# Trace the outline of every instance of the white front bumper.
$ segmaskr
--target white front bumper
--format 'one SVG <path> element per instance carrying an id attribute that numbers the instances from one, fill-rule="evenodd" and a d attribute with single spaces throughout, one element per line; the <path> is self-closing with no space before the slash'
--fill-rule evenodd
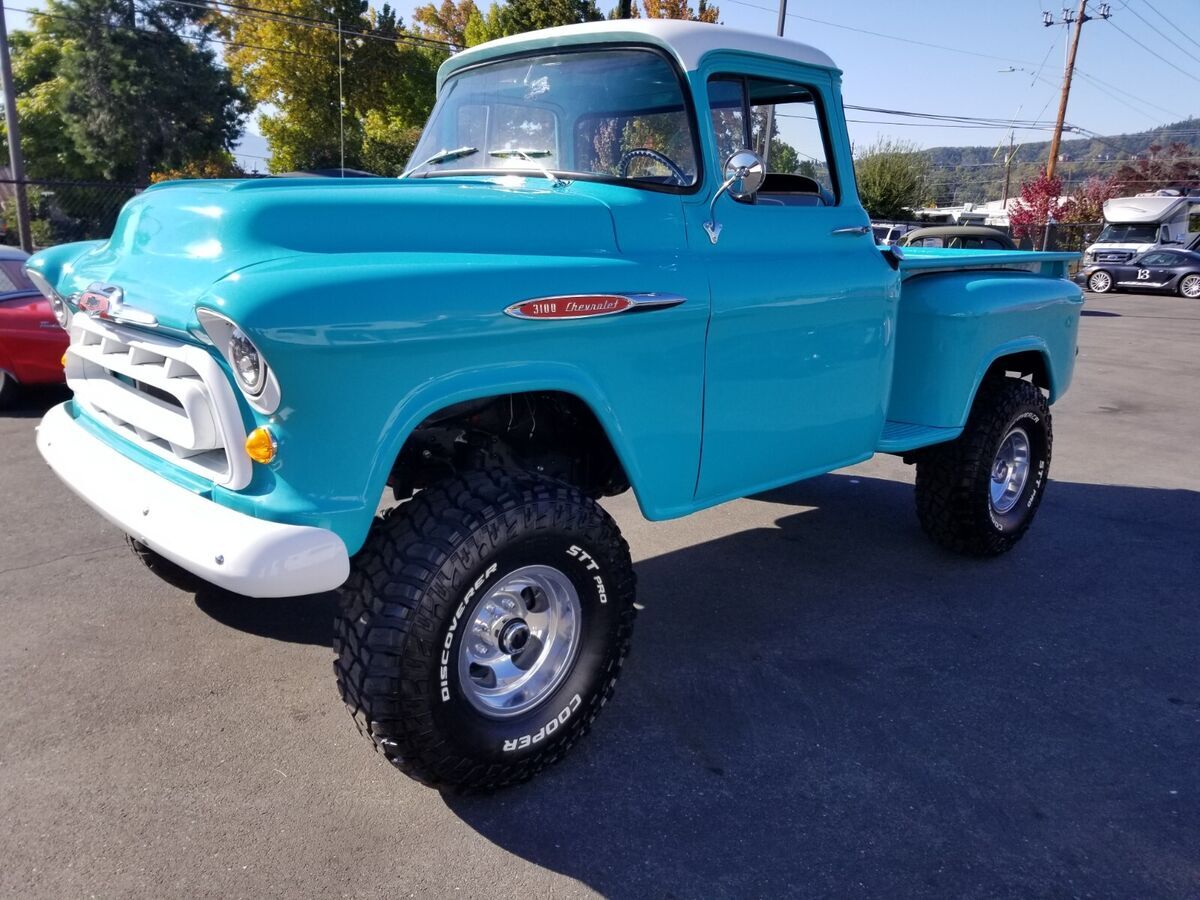
<path id="1" fill-rule="evenodd" d="M 222 588 L 251 597 L 287 597 L 322 592 L 340 586 L 350 574 L 347 548 L 334 532 L 320 528 L 279 523 L 255 518 L 220 505 L 168 481 L 117 452 L 84 429 L 70 416 L 64 404 L 49 410 L 38 427 L 37 442 L 40 452 L 57 475 L 78 495 L 119 528 L 188 571 Z"/>

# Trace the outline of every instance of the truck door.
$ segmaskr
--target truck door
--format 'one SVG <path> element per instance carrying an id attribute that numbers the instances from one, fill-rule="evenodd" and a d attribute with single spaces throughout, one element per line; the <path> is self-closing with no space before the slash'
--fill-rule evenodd
<path id="1" fill-rule="evenodd" d="M 708 173 L 706 188 L 689 207 L 689 241 L 706 262 L 711 288 L 712 314 L 707 342 L 702 457 L 696 500 L 712 503 L 856 462 L 871 455 L 881 432 L 888 398 L 899 278 L 874 242 L 867 215 L 858 201 L 839 96 L 828 71 L 816 69 L 799 79 L 710 72 L 704 88 L 709 108 L 699 113 L 709 142 L 709 159 L 726 160 L 734 151 L 748 146 L 766 158 L 768 175 L 756 198 L 742 203 L 724 194 L 715 202 L 714 218 L 721 228 L 713 244 L 702 227 L 709 218 L 709 201 L 722 180 L 720 171 Z"/>

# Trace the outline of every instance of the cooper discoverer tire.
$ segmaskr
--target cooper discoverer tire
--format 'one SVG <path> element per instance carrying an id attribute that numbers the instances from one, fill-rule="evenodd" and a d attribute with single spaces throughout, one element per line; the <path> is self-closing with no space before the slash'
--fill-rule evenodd
<path id="1" fill-rule="evenodd" d="M 486 791 L 522 782 L 562 757 L 586 732 L 612 693 L 633 631 L 635 578 L 627 546 L 609 514 L 574 487 L 527 473 L 495 470 L 461 475 L 424 490 L 377 521 L 339 594 L 339 612 L 334 628 L 335 670 L 340 691 L 360 730 L 398 769 L 431 787 Z"/>
<path id="2" fill-rule="evenodd" d="M 977 556 L 995 556 L 1010 550 L 1030 527 L 1042 499 L 1050 465 L 1052 442 L 1051 414 L 1044 395 L 1033 383 L 1013 378 L 995 378 L 982 384 L 962 435 L 954 441 L 932 447 L 918 458 L 915 496 L 917 513 L 923 530 L 938 544 L 955 552 Z"/>

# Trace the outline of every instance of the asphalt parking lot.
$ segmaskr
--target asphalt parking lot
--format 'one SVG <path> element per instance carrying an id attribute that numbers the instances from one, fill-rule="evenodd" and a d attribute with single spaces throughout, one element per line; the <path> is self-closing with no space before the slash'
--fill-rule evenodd
<path id="1" fill-rule="evenodd" d="M 56 481 L 33 448 L 37 417 L 62 394 L 41 391 L 0 424 L 0 896 L 121 896 L 706 897 L 1197 897 L 1200 884 L 1200 304 L 1171 297 L 1089 295 L 1075 385 L 1055 411 L 1052 481 L 1032 532 L 1012 554 L 986 563 L 951 557 L 924 540 L 912 511 L 912 470 L 890 457 L 671 523 L 647 524 L 628 496 L 609 503 L 632 545 L 645 606 L 622 683 L 591 736 L 564 762 L 527 786 L 489 797 L 446 797 L 408 781 L 371 750 L 339 703 L 331 671 L 331 596 L 262 601 L 181 592 L 157 580 L 130 557 L 121 536 Z"/>

